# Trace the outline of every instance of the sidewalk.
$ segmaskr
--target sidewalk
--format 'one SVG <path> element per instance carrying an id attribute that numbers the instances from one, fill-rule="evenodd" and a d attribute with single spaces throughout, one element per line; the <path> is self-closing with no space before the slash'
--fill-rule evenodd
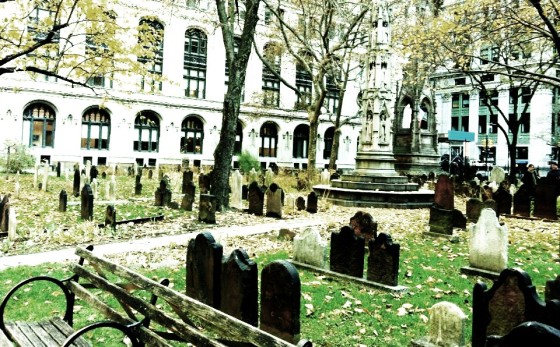
<path id="1" fill-rule="evenodd" d="M 309 219 L 298 219 L 288 220 L 280 220 L 273 222 L 255 225 L 245 226 L 236 226 L 208 229 L 204 229 L 197 232 L 193 232 L 185 234 L 138 239 L 122 242 L 98 245 L 94 245 L 96 254 L 102 255 L 106 255 L 122 253 L 130 251 L 147 251 L 170 244 L 173 244 L 186 246 L 190 240 L 201 232 L 207 231 L 212 233 L 216 239 L 221 239 L 229 237 L 254 235 L 284 228 L 289 229 L 316 226 L 324 224 L 325 220 Z M 34 266 L 46 263 L 58 263 L 73 260 L 77 260 L 74 254 L 76 246 L 65 249 L 31 254 L 0 257 L 0 271 L 12 267 L 25 265 Z"/>

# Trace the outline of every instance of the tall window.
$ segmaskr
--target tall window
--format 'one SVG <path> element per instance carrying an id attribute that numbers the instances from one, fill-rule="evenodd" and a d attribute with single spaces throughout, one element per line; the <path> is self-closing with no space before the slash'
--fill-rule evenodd
<path id="1" fill-rule="evenodd" d="M 181 141 L 181 153 L 187 153 L 198 154 L 202 153 L 203 146 L 204 130 L 202 121 L 198 117 L 194 116 L 189 116 L 182 122 L 181 129 L 182 134 Z"/>
<path id="2" fill-rule="evenodd" d="M 189 29 L 185 32 L 184 55 L 184 69 L 183 76 L 185 88 L 185 96 L 196 98 L 205 98 L 206 77 L 207 59 L 207 37 L 203 32 L 197 29 Z"/>
<path id="3" fill-rule="evenodd" d="M 110 116 L 106 111 L 98 108 L 92 108 L 84 113 L 82 117 L 82 122 L 81 149 L 109 149 L 110 123 Z"/>
<path id="4" fill-rule="evenodd" d="M 278 107 L 280 98 L 280 80 L 267 66 L 263 64 L 262 79 L 262 88 L 264 96 L 263 99 L 263 105 L 268 106 Z M 280 74 L 281 68 L 280 50 L 278 45 L 269 44 L 264 47 L 264 57 L 278 75 Z"/>
<path id="5" fill-rule="evenodd" d="M 429 128 L 429 113 L 430 107 L 428 99 L 424 99 L 421 103 L 420 105 L 418 118 L 419 124 L 419 128 L 423 130 L 428 130 Z M 468 110 L 467 112 L 467 119 L 462 118 L 463 122 L 466 122 L 467 130 L 468 128 Z M 468 109 L 468 101 L 467 103 L 467 111 Z"/>
<path id="6" fill-rule="evenodd" d="M 36 7 L 32 10 L 28 19 L 27 31 L 31 39 L 38 42 L 47 40 L 49 33 L 54 26 L 59 23 L 59 19 L 55 10 L 48 2 L 44 2 Z M 29 53 L 28 56 L 36 67 L 49 71 L 56 72 L 58 67 L 60 32 L 56 30 L 50 42 Z M 42 74 L 41 77 L 46 81 L 51 81 L 55 82 L 57 78 L 53 76 L 49 76 Z"/>
<path id="7" fill-rule="evenodd" d="M 24 137 L 22 143 L 26 144 L 30 147 L 54 147 L 55 127 L 55 122 L 56 116 L 54 110 L 48 105 L 44 103 L 35 103 L 30 105 L 24 110 L 23 119 L 23 128 L 24 130 L 23 135 Z"/>
<path id="8" fill-rule="evenodd" d="M 301 110 L 306 110 L 311 103 L 312 89 L 312 79 L 311 75 L 304 67 L 299 61 L 296 65 L 296 87 L 299 92 L 297 103 L 295 108 Z"/>
<path id="9" fill-rule="evenodd" d="M 237 124 L 235 140 L 234 147 L 234 155 L 239 155 L 242 151 L 243 135 L 242 130 L 243 132 L 243 128 L 242 123 L 238 121 Z"/>
<path id="10" fill-rule="evenodd" d="M 332 114 L 336 114 L 338 110 L 340 101 L 339 96 L 340 90 L 336 82 L 335 78 L 327 76 L 326 83 L 326 96 L 325 101 L 328 112 Z"/>
<path id="11" fill-rule="evenodd" d="M 106 41 L 108 36 L 113 37 L 116 35 L 115 26 L 116 28 L 116 13 L 109 11 L 104 13 L 103 23 L 98 23 L 87 29 L 85 40 L 85 51 L 87 58 L 94 62 L 95 68 L 86 81 L 87 85 L 94 87 L 109 88 L 113 88 L 112 73 L 114 70 L 114 53 L 110 50 Z"/>
<path id="12" fill-rule="evenodd" d="M 261 146 L 259 149 L 259 156 L 264 157 L 276 157 L 277 153 L 278 135 L 277 130 L 277 126 L 272 122 L 267 122 L 260 128 Z"/>
<path id="13" fill-rule="evenodd" d="M 451 129 L 453 130 L 460 131 L 469 131 L 469 125 L 468 127 L 469 119 L 469 105 L 470 99 L 468 93 L 453 93 L 452 96 Z"/>
<path id="14" fill-rule="evenodd" d="M 293 146 L 293 158 L 308 158 L 309 136 L 309 125 L 301 124 L 296 127 L 294 131 Z"/>
<path id="15" fill-rule="evenodd" d="M 481 48 L 480 53 L 480 60 L 482 65 L 485 65 L 491 62 L 498 62 L 499 60 L 499 51 L 500 53 L 499 47 L 495 46 L 494 47 L 486 46 Z"/>
<path id="16" fill-rule="evenodd" d="M 135 121 L 136 140 L 134 142 L 134 151 L 147 152 L 158 152 L 158 146 L 160 130 L 160 122 L 158 116 L 154 112 L 148 111 L 143 111 L 136 116 Z"/>
<path id="17" fill-rule="evenodd" d="M 324 136 L 324 142 L 323 159 L 329 159 L 331 155 L 334 138 L 335 129 L 334 127 L 330 127 L 325 131 Z"/>
<path id="18" fill-rule="evenodd" d="M 479 99 L 479 126 L 478 128 L 479 134 L 497 134 L 498 128 L 497 129 L 498 115 L 496 109 L 498 106 L 498 90 L 490 90 L 487 95 L 483 92 L 480 92 Z"/>
<path id="19" fill-rule="evenodd" d="M 158 21 L 154 19 L 141 19 L 139 26 L 139 42 L 144 52 L 138 57 L 138 61 L 144 64 L 147 72 L 142 76 L 141 83 L 141 90 L 152 92 L 156 90 L 161 91 L 162 89 L 162 81 L 161 81 L 163 66 L 163 51 L 164 29 L 162 24 Z"/>

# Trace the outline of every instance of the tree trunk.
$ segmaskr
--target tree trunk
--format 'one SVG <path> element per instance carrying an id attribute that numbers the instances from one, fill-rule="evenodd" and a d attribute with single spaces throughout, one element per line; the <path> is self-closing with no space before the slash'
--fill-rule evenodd
<path id="1" fill-rule="evenodd" d="M 317 116 L 314 115 L 315 111 L 311 111 L 310 119 L 309 142 L 308 158 L 307 177 L 310 184 L 314 181 L 315 177 L 316 169 L 317 141 L 318 125 L 319 124 Z"/>
<path id="2" fill-rule="evenodd" d="M 338 154 L 340 139 L 341 132 L 340 127 L 340 116 L 337 115 L 337 117 L 335 123 L 335 130 L 333 140 L 330 157 L 329 160 L 329 170 L 331 171 L 335 171 L 336 169 L 336 162 L 338 158 Z"/>

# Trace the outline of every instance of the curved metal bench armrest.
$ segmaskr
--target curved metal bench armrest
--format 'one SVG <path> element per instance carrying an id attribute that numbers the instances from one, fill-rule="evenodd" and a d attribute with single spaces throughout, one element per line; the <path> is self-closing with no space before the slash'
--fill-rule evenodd
<path id="1" fill-rule="evenodd" d="M 19 289 L 28 284 L 32 282 L 43 281 L 50 282 L 58 286 L 63 292 L 65 296 L 66 304 L 65 314 L 64 315 L 63 320 L 67 322 L 70 318 L 72 314 L 73 304 L 73 295 L 66 286 L 63 281 L 49 276 L 35 276 L 22 281 L 15 285 L 4 297 L 0 305 L 0 329 L 5 332 L 5 327 L 4 316 L 7 305 L 9 301 L 12 297 Z"/>
<path id="2" fill-rule="evenodd" d="M 142 347 L 138 339 L 134 334 L 131 327 L 138 325 L 136 323 L 129 325 L 124 325 L 117 322 L 109 321 L 101 321 L 86 326 L 76 331 L 71 335 L 67 337 L 65 341 L 63 342 L 62 347 L 66 347 L 70 346 L 79 338 L 86 333 L 95 329 L 102 328 L 112 328 L 120 331 L 124 334 L 129 338 L 131 342 L 133 347 Z"/>

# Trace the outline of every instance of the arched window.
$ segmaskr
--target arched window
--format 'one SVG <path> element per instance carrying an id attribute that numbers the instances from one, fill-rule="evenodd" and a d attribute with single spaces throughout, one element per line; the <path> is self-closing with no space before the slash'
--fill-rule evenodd
<path id="1" fill-rule="evenodd" d="M 30 147 L 54 147 L 55 127 L 55 122 L 56 116 L 54 110 L 48 105 L 44 103 L 33 103 L 24 110 L 23 119 L 23 143 L 26 144 Z"/>
<path id="2" fill-rule="evenodd" d="M 325 131 L 324 136 L 324 142 L 323 159 L 328 159 L 330 158 L 333 144 L 335 129 L 334 127 L 330 127 Z"/>
<path id="3" fill-rule="evenodd" d="M 144 64 L 146 68 L 146 73 L 142 75 L 141 86 L 141 90 L 146 91 L 162 90 L 162 82 L 161 80 L 163 68 L 163 55 L 164 27 L 158 20 L 143 18 L 139 24 L 139 34 L 138 41 L 143 51 L 138 58 L 138 61 Z"/>
<path id="4" fill-rule="evenodd" d="M 85 112 L 82 117 L 81 144 L 81 149 L 109 149 L 110 123 L 110 117 L 107 111 L 101 109 L 97 108 L 92 108 Z"/>
<path id="5" fill-rule="evenodd" d="M 147 152 L 158 152 L 158 145 L 160 129 L 160 122 L 158 116 L 154 112 L 148 111 L 143 111 L 136 116 L 135 123 L 135 129 L 137 133 L 137 138 L 134 142 L 134 151 Z"/>
<path id="6" fill-rule="evenodd" d="M 189 29 L 185 32 L 184 55 L 184 72 L 185 96 L 196 98 L 205 98 L 206 77 L 207 57 L 207 37 L 201 30 L 195 29 Z"/>
<path id="7" fill-rule="evenodd" d="M 308 158 L 309 136 L 309 126 L 305 124 L 301 124 L 296 127 L 294 131 L 293 146 L 293 158 Z"/>
<path id="8" fill-rule="evenodd" d="M 236 155 L 240 154 L 242 150 L 243 134 L 242 132 L 243 128 L 242 124 L 238 121 L 237 123 L 235 140 L 234 149 L 234 155 Z"/>
<path id="9" fill-rule="evenodd" d="M 277 153 L 278 136 L 276 123 L 271 122 L 267 122 L 263 124 L 260 130 L 261 143 L 261 147 L 259 149 L 259 156 L 264 157 L 276 157 Z"/>
<path id="10" fill-rule="evenodd" d="M 429 114 L 430 110 L 429 103 L 428 99 L 424 99 L 420 105 L 419 112 L 418 116 L 419 128 L 423 130 L 428 130 L 429 128 Z M 467 124 L 467 128 L 468 130 L 468 126 Z"/>
<path id="11" fill-rule="evenodd" d="M 202 121 L 198 117 L 194 116 L 189 116 L 182 122 L 181 129 L 182 133 L 181 142 L 181 153 L 189 153 L 198 154 L 202 153 L 203 146 L 204 130 Z"/>
<path id="12" fill-rule="evenodd" d="M 280 98 L 280 80 L 263 62 L 262 79 L 263 101 L 263 105 L 268 106 L 278 107 Z M 281 68 L 281 52 L 279 46 L 274 44 L 269 44 L 264 47 L 263 54 L 264 58 L 271 66 L 277 74 L 280 74 Z"/>

